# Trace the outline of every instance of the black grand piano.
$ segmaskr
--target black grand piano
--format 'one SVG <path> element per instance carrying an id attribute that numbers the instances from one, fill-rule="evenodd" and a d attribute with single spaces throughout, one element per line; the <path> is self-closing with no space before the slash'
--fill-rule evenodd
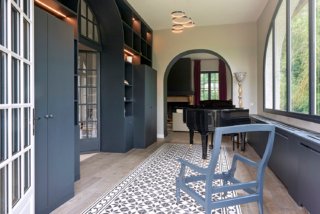
<path id="1" fill-rule="evenodd" d="M 202 150 L 202 158 L 205 159 L 207 158 L 208 136 L 209 133 L 212 133 L 211 143 L 210 147 L 213 148 L 213 134 L 216 127 L 229 126 L 234 125 L 247 124 L 251 122 L 249 116 L 249 109 L 236 108 L 232 105 L 232 101 L 219 101 L 201 101 L 199 106 L 190 106 L 183 108 L 183 121 L 187 126 L 189 128 L 190 144 L 193 144 L 193 140 L 194 132 L 197 131 L 201 134 Z M 243 150 L 245 149 L 245 145 L 243 141 L 241 148 Z M 236 133 L 239 142 L 239 136 L 244 137 L 240 134 Z"/>

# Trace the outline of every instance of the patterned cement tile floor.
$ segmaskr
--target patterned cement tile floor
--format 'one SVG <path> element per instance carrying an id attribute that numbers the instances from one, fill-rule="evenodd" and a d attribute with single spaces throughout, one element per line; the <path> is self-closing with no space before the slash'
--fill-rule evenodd
<path id="1" fill-rule="evenodd" d="M 168 136 L 164 139 L 160 139 L 155 143 L 145 149 L 134 149 L 126 153 L 98 153 L 82 161 L 80 165 L 81 167 L 81 179 L 75 183 L 75 196 L 67 202 L 52 212 L 61 214 L 80 213 L 88 207 L 106 192 L 112 190 L 114 186 L 126 177 L 134 169 L 150 155 L 165 143 L 176 143 L 188 144 L 188 132 L 169 132 Z M 302 214 L 307 213 L 304 209 L 298 206 L 289 195 L 286 189 L 271 171 L 267 169 L 266 174 L 264 194 L 264 210 L 266 214 Z M 248 213 L 253 214 L 258 213 L 256 203 L 248 203 L 250 204 L 241 205 L 241 209 L 244 214 Z M 227 158 L 230 160 L 233 156 L 232 145 L 229 138 L 225 138 L 223 145 L 226 149 Z M 254 173 L 250 169 L 243 166 L 239 166 L 243 168 L 239 176 L 245 179 L 250 179 L 254 177 Z M 248 157 L 254 159 L 258 159 L 257 155 L 251 147 L 247 146 L 246 152 L 241 152 L 237 150 L 234 152 L 239 152 Z M 200 140 L 199 135 L 195 134 L 195 143 L 200 145 Z"/>

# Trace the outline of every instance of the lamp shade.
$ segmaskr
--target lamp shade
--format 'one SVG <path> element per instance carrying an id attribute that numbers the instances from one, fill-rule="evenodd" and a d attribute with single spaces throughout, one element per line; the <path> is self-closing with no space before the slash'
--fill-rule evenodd
<path id="1" fill-rule="evenodd" d="M 247 73 L 245 72 L 235 72 L 234 75 L 237 81 L 237 82 L 242 83 L 243 82 L 245 78 Z"/>

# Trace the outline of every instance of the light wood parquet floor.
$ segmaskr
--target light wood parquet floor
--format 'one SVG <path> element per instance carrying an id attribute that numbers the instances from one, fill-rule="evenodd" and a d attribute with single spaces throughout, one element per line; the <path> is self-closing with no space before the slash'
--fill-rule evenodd
<path id="1" fill-rule="evenodd" d="M 111 189 L 125 177 L 152 153 L 164 143 L 188 143 L 188 132 L 169 132 L 168 136 L 164 139 L 160 139 L 155 143 L 145 149 L 133 149 L 126 153 L 99 153 L 91 155 L 84 155 L 80 164 L 81 170 L 81 179 L 75 183 L 75 196 L 70 200 L 52 212 L 55 214 L 63 214 L 80 213 L 97 199 L 104 193 Z M 290 196 L 283 185 L 272 172 L 270 169 L 267 169 L 265 178 L 264 199 L 264 210 L 265 214 L 307 214 L 304 208 L 298 206 Z M 248 145 L 245 152 L 241 152 L 238 150 L 232 151 L 232 144 L 229 138 L 225 138 L 223 145 L 227 151 L 228 157 L 231 161 L 234 152 L 239 152 L 243 155 L 253 159 L 259 158 L 253 149 Z M 255 173 L 248 167 L 241 165 L 238 176 L 242 179 L 254 179 Z M 256 203 L 248 203 L 240 206 L 244 214 L 256 214 L 258 211 Z M 200 143 L 200 139 L 199 134 L 195 134 L 195 143 Z"/>

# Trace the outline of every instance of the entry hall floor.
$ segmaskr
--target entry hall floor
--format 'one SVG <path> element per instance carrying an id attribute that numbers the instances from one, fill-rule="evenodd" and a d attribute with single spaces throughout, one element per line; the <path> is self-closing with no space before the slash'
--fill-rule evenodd
<path id="1" fill-rule="evenodd" d="M 124 178 L 143 161 L 158 148 L 165 143 L 181 143 L 188 144 L 189 137 L 187 132 L 169 132 L 168 136 L 164 139 L 158 139 L 158 141 L 145 149 L 133 149 L 126 153 L 101 153 L 81 155 L 80 169 L 81 177 L 79 181 L 75 182 L 75 196 L 67 202 L 51 213 L 60 214 L 80 213 L 106 192 L 110 190 Z M 264 188 L 264 210 L 265 214 L 303 214 L 307 213 L 304 208 L 299 207 L 289 195 L 287 190 L 269 168 L 266 172 Z M 250 168 L 243 165 L 238 165 L 238 174 L 239 178 L 248 180 L 254 178 L 255 174 Z M 257 204 L 255 203 L 241 205 L 242 212 L 245 214 L 254 214 L 258 213 Z M 245 153 L 237 149 L 234 151 L 255 160 L 259 158 L 253 149 L 247 143 Z M 222 146 L 226 148 L 230 164 L 233 155 L 231 139 L 225 136 Z M 195 143 L 200 144 L 200 138 L 199 134 L 195 134 Z"/>

